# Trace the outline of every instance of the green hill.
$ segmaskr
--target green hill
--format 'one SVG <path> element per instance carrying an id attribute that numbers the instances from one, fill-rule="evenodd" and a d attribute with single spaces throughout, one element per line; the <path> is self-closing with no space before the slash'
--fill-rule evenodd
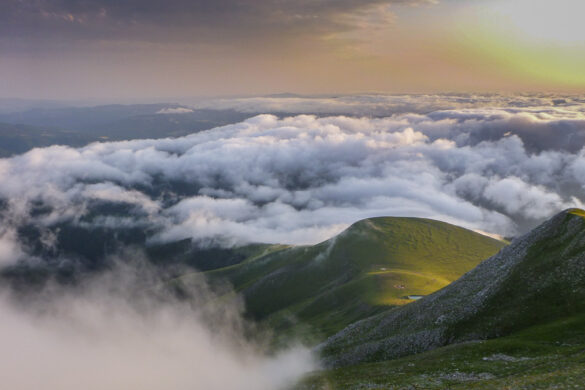
<path id="1" fill-rule="evenodd" d="M 556 216 L 517 240 L 449 286 L 411 305 L 355 323 L 329 339 L 322 348 L 331 365 L 351 365 L 362 362 L 386 360 L 434 349 L 445 345 L 481 339 L 489 339 L 514 334 L 530 327 L 541 326 L 566 318 L 585 314 L 585 213 L 581 210 L 568 210 Z"/>
<path id="2" fill-rule="evenodd" d="M 272 247 L 265 253 L 233 266 L 206 273 L 212 279 L 229 280 L 244 297 L 248 315 L 257 321 L 264 321 L 279 332 L 309 328 L 317 339 L 333 334 L 349 324 L 377 313 L 412 302 L 415 297 L 427 295 L 449 284 L 503 247 L 505 243 L 471 231 L 445 223 L 426 219 L 386 217 L 363 220 L 353 225 L 336 237 L 314 246 L 290 247 Z"/>

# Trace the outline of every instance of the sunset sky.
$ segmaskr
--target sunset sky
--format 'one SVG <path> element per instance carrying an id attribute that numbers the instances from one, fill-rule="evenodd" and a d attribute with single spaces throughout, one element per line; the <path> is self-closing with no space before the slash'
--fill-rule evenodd
<path id="1" fill-rule="evenodd" d="M 547 91 L 585 92 L 585 25 L 582 21 L 585 5 L 582 0 L 221 0 L 127 0 L 3 0 L 0 4 L 0 97 L 63 99 L 152 99 L 189 96 L 252 95 L 286 92 L 313 94 L 376 92 Z"/>

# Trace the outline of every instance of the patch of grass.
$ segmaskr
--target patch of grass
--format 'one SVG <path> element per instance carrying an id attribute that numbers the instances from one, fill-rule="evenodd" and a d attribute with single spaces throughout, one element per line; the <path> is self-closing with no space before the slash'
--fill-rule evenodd
<path id="1" fill-rule="evenodd" d="M 571 209 L 567 212 L 570 214 L 579 216 L 584 217 L 585 217 L 585 210 L 576 208 L 572 209 Z"/>
<path id="2" fill-rule="evenodd" d="M 585 314 L 582 313 L 542 325 L 531 327 L 506 337 L 485 341 L 477 341 L 451 345 L 428 352 L 399 359 L 375 363 L 364 364 L 327 371 L 316 372 L 298 385 L 297 389 L 471 389 L 581 389 L 585 381 L 585 332 Z"/>

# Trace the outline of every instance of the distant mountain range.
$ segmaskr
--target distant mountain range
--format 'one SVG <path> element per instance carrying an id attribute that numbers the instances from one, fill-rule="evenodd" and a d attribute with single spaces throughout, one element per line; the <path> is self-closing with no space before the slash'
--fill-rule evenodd
<path id="1" fill-rule="evenodd" d="M 0 157 L 6 157 L 25 152 L 35 147 L 43 147 L 57 144 L 77 147 L 96 141 L 176 137 L 229 124 L 240 122 L 254 114 L 246 114 L 231 110 L 198 110 L 175 104 L 163 103 L 159 104 L 111 105 L 84 107 L 38 108 L 18 112 L 0 114 Z"/>
<path id="2" fill-rule="evenodd" d="M 75 131 L 58 129 L 45 129 L 33 126 L 20 124 L 0 123 L 0 158 L 4 157 L 8 157 L 26 152 L 35 147 L 45 147 L 53 145 L 66 145 L 74 147 L 79 147 L 97 140 L 97 138 L 90 135 Z"/>

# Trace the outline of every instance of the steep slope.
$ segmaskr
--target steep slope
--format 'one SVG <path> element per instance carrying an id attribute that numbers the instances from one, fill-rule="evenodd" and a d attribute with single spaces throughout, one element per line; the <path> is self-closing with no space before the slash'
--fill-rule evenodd
<path id="1" fill-rule="evenodd" d="M 313 374 L 295 388 L 299 390 L 318 389 L 424 389 L 428 390 L 465 389 L 581 389 L 585 380 L 585 313 L 541 325 L 533 326 L 508 336 L 482 341 L 460 343 L 446 346 L 422 353 L 375 363 L 368 363 L 322 371 Z"/>
<path id="2" fill-rule="evenodd" d="M 332 334 L 351 323 L 396 306 L 412 302 L 418 296 L 427 295 L 445 286 L 503 247 L 504 243 L 474 232 L 442 222 L 413 218 L 374 218 L 358 222 L 336 237 L 315 246 L 283 248 L 227 268 L 217 270 L 207 273 L 213 279 L 227 279 L 244 295 L 248 314 L 256 320 L 268 321 L 272 327 L 280 331 L 291 329 L 298 324 L 306 325 L 319 332 L 318 338 Z"/>
<path id="3" fill-rule="evenodd" d="M 330 338 L 323 346 L 322 350 L 332 365 L 348 365 L 360 362 L 384 360 L 420 352 L 461 341 L 499 337 L 530 326 L 543 323 L 585 311 L 585 213 L 581 210 L 568 210 L 557 215 L 507 247 L 449 286 L 411 305 L 355 323 Z"/>

